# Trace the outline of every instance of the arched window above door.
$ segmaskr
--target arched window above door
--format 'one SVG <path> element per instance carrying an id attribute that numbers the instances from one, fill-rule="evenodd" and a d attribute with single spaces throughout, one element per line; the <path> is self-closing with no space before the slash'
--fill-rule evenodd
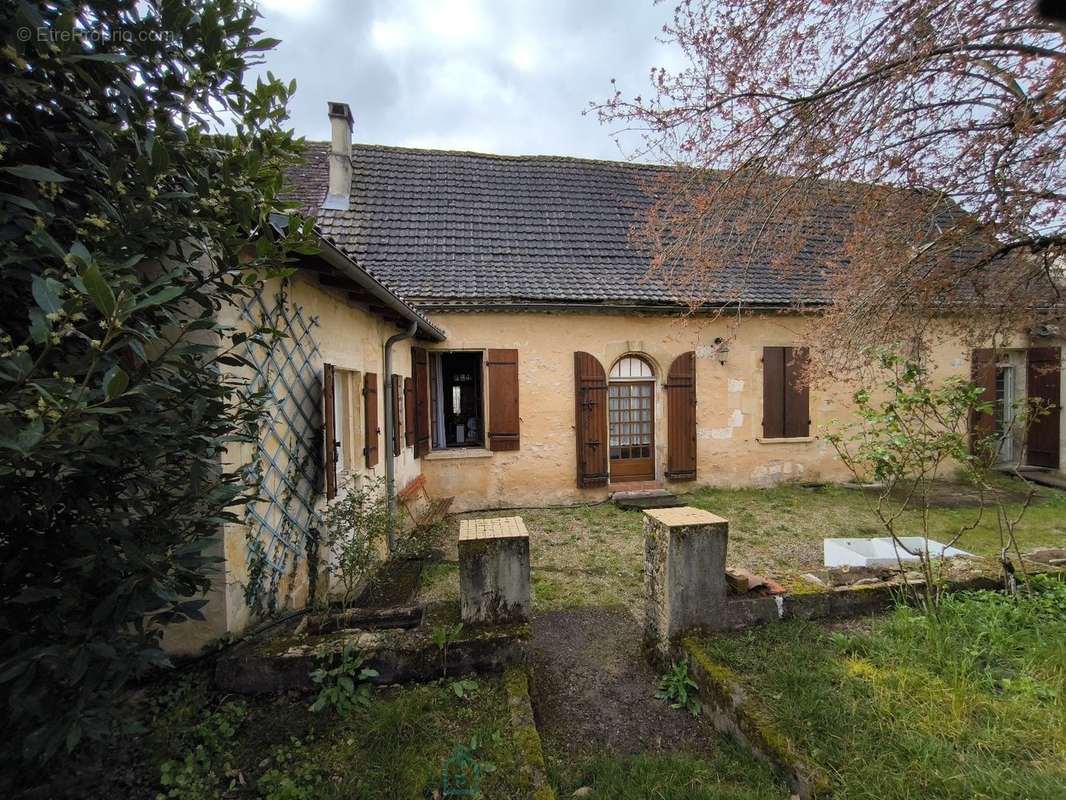
<path id="1" fill-rule="evenodd" d="M 615 364 L 610 371 L 609 379 L 613 381 L 619 380 L 624 381 L 654 380 L 655 376 L 650 364 L 638 356 L 622 356 Z"/>

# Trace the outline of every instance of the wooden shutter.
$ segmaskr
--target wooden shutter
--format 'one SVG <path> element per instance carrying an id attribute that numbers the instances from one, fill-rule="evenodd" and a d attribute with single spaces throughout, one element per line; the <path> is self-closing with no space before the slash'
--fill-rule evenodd
<path id="1" fill-rule="evenodd" d="M 414 383 L 413 379 L 406 376 L 403 380 L 404 410 L 405 423 L 404 427 L 405 445 L 409 447 L 413 446 L 415 439 L 415 398 Z"/>
<path id="2" fill-rule="evenodd" d="M 415 402 L 415 419 L 414 423 L 415 439 L 414 445 L 416 457 L 422 457 L 430 451 L 429 409 L 429 393 L 428 356 L 425 348 L 411 347 L 412 356 Z"/>
<path id="3" fill-rule="evenodd" d="M 577 460 L 577 485 L 581 488 L 606 485 L 608 478 L 607 382 L 605 371 L 596 358 L 586 352 L 575 352 L 575 396 L 576 402 L 575 421 Z"/>
<path id="4" fill-rule="evenodd" d="M 401 377 L 396 374 L 391 374 L 391 396 L 390 401 L 392 405 L 392 418 L 394 427 L 393 432 L 393 455 L 398 456 L 401 454 L 403 445 L 402 438 L 402 421 L 400 417 L 400 399 L 402 391 L 402 386 Z"/>
<path id="5" fill-rule="evenodd" d="M 971 382 L 978 388 L 983 390 L 979 398 L 980 403 L 992 406 L 995 401 L 995 389 L 996 367 L 995 350 L 987 348 L 972 350 L 971 359 Z M 970 418 L 970 448 L 972 453 L 977 454 L 979 445 L 988 452 L 979 453 L 984 457 L 993 457 L 996 452 L 996 443 L 989 441 L 989 437 L 996 432 L 996 421 L 992 411 L 983 411 L 974 409 Z"/>
<path id="6" fill-rule="evenodd" d="M 325 482 L 327 499 L 333 499 L 337 493 L 337 460 L 335 406 L 334 365 L 325 362 L 323 366 L 322 391 L 322 402 L 324 426 Z"/>
<path id="7" fill-rule="evenodd" d="M 763 439 L 784 438 L 785 434 L 784 380 L 785 347 L 764 347 L 763 355 Z"/>
<path id="8" fill-rule="evenodd" d="M 809 356 L 808 348 L 804 347 L 784 348 L 784 434 L 785 438 L 806 437 L 810 436 L 810 413 L 808 377 L 806 373 Z"/>
<path id="9" fill-rule="evenodd" d="M 695 375 L 695 351 L 689 351 L 675 358 L 669 370 L 666 385 L 668 440 L 666 477 L 675 480 L 693 480 L 696 476 L 696 398 Z"/>
<path id="10" fill-rule="evenodd" d="M 519 389 L 518 376 L 518 351 L 514 349 L 490 349 L 487 353 L 487 369 L 489 393 L 489 412 L 488 441 L 489 449 L 495 451 L 512 451 L 520 449 Z"/>
<path id="11" fill-rule="evenodd" d="M 376 373 L 366 373 L 364 377 L 364 390 L 365 446 L 364 450 L 366 467 L 373 467 L 378 463 L 379 453 L 378 441 L 380 430 L 378 425 L 377 378 Z"/>
<path id="12" fill-rule="evenodd" d="M 1030 401 L 1040 400 L 1044 413 L 1032 421 L 1028 431 L 1026 448 L 1028 465 L 1058 469 L 1060 462 L 1060 426 L 1061 356 L 1059 348 L 1051 347 L 1029 348 L 1027 355 L 1027 395 Z"/>

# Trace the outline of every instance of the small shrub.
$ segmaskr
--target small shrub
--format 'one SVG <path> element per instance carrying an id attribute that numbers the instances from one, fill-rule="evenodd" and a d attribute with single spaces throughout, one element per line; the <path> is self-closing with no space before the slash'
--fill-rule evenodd
<path id="1" fill-rule="evenodd" d="M 231 761 L 235 736 L 241 724 L 247 715 L 247 710 L 243 703 L 226 703 L 194 727 L 191 735 L 185 744 L 187 751 L 183 760 L 167 760 L 161 766 L 160 784 L 164 790 L 157 797 L 168 800 L 213 800 L 221 795 L 220 788 L 221 781 L 232 771 Z"/>
<path id="2" fill-rule="evenodd" d="M 669 702 L 673 709 L 685 709 L 694 717 L 699 716 L 702 710 L 702 705 L 694 695 L 698 690 L 697 684 L 689 677 L 688 662 L 684 660 L 680 660 L 673 663 L 670 669 L 660 677 L 655 697 Z"/>
<path id="3" fill-rule="evenodd" d="M 356 481 L 350 478 L 343 486 L 341 498 L 329 504 L 323 516 L 325 533 L 323 541 L 332 558 L 327 570 L 342 588 L 342 604 L 346 608 L 352 604 L 360 590 L 373 584 L 379 566 L 381 547 L 388 530 L 389 512 L 382 479 Z"/>
<path id="4" fill-rule="evenodd" d="M 309 710 L 316 712 L 329 708 L 335 709 L 339 715 L 346 716 L 358 707 L 368 705 L 370 701 L 371 686 L 368 682 L 370 678 L 377 677 L 379 673 L 373 669 L 364 667 L 365 659 L 351 644 L 346 644 L 340 654 L 339 662 L 332 653 L 321 656 L 323 665 L 311 673 L 311 680 L 322 688 Z"/>
<path id="5" fill-rule="evenodd" d="M 292 737 L 289 744 L 277 747 L 270 758 L 272 765 L 257 781 L 257 789 L 264 800 L 314 800 L 321 795 L 321 777 L 315 767 L 309 763 L 306 745 L 298 738 Z"/>
<path id="6" fill-rule="evenodd" d="M 426 558 L 442 550 L 448 531 L 448 526 L 445 520 L 441 520 L 432 525 L 416 527 L 399 533 L 397 539 L 397 546 L 392 556 L 399 558 Z"/>
<path id="7" fill-rule="evenodd" d="M 457 639 L 463 630 L 463 625 L 461 622 L 453 625 L 440 624 L 433 627 L 433 638 L 436 645 L 441 654 L 442 664 L 442 676 L 447 677 L 447 655 L 449 645 Z"/>
<path id="8" fill-rule="evenodd" d="M 450 687 L 453 693 L 460 699 L 470 699 L 479 687 L 478 681 L 470 678 L 463 678 L 451 682 Z"/>

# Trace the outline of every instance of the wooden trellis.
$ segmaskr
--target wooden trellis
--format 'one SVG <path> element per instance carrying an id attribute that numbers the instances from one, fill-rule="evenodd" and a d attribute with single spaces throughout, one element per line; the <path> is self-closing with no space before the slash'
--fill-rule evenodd
<path id="1" fill-rule="evenodd" d="M 266 401 L 257 439 L 254 462 L 260 500 L 247 505 L 249 583 L 245 597 L 257 611 L 273 611 L 277 605 L 278 589 L 285 574 L 295 575 L 303 553 L 315 551 L 318 521 L 315 507 L 319 486 L 319 441 L 321 437 L 321 354 L 312 330 L 319 325 L 317 317 L 306 317 L 301 307 L 289 301 L 283 290 L 273 297 L 273 308 L 268 308 L 261 292 L 252 297 L 241 310 L 241 319 L 252 327 L 269 326 L 286 335 L 275 339 L 269 349 L 249 341 L 244 356 L 256 367 L 255 388 L 265 389 Z"/>

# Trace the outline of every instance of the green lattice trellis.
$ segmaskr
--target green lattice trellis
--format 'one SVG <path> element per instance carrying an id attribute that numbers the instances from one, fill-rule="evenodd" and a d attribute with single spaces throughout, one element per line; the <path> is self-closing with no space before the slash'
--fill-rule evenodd
<path id="1" fill-rule="evenodd" d="M 254 327 L 271 327 L 285 335 L 275 338 L 269 349 L 249 341 L 245 356 L 256 368 L 255 388 L 265 390 L 264 412 L 259 429 L 253 466 L 259 499 L 246 506 L 245 520 L 248 531 L 249 580 L 245 593 L 246 600 L 257 612 L 270 612 L 277 608 L 279 583 L 286 572 L 295 576 L 302 554 L 317 554 L 318 516 L 315 507 L 320 483 L 318 454 L 321 435 L 321 355 L 312 330 L 319 325 L 318 318 L 305 316 L 301 307 L 289 301 L 283 289 L 273 299 L 273 308 L 268 308 L 260 291 L 241 308 L 241 320 Z"/>

